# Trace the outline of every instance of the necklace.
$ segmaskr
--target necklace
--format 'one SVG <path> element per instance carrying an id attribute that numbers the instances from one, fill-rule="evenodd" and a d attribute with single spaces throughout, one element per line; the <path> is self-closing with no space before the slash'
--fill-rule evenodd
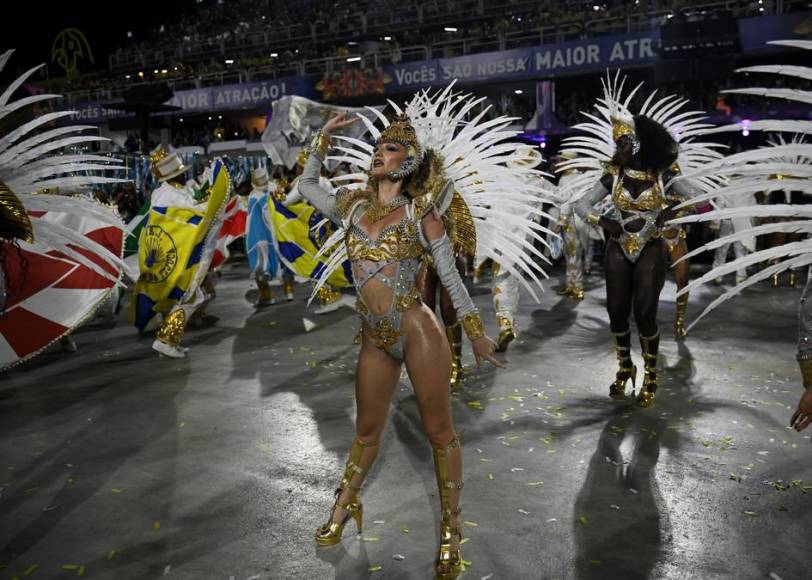
<path id="1" fill-rule="evenodd" d="M 380 204 L 376 196 L 370 200 L 370 205 L 366 212 L 366 216 L 372 224 L 379 221 L 396 209 L 410 203 L 409 198 L 401 194 L 384 204 Z"/>

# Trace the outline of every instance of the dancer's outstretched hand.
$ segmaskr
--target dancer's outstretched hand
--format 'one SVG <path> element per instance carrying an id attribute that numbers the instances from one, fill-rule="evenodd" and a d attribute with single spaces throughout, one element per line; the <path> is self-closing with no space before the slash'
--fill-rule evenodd
<path id="1" fill-rule="evenodd" d="M 336 112 L 331 117 L 323 127 L 322 132 L 328 135 L 330 135 L 336 131 L 347 127 L 355 123 L 360 119 L 356 116 L 351 116 L 345 112 Z"/>
<path id="2" fill-rule="evenodd" d="M 494 366 L 501 368 L 505 368 L 505 364 L 493 356 L 496 348 L 496 344 L 491 338 L 486 335 L 484 335 L 472 341 L 472 346 L 474 353 L 477 366 L 478 368 L 480 365 L 482 360 L 486 360 Z"/>
<path id="3" fill-rule="evenodd" d="M 790 424 L 795 430 L 800 432 L 812 424 L 812 389 L 806 389 L 800 400 L 797 408 L 791 419 Z"/>

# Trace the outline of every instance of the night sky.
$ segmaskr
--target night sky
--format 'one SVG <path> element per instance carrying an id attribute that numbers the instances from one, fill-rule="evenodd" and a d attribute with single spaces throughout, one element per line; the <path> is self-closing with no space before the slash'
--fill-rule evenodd
<path id="1" fill-rule="evenodd" d="M 5 24 L 1 50 L 16 48 L 15 54 L 0 77 L 0 84 L 8 83 L 11 77 L 36 64 L 47 63 L 52 67 L 52 77 L 64 76 L 56 63 L 51 63 L 51 47 L 60 31 L 73 27 L 81 30 L 87 39 L 94 57 L 95 64 L 87 63 L 79 68 L 82 73 L 107 68 L 107 58 L 110 52 L 127 44 L 127 32 L 132 31 L 135 39 L 143 38 L 149 30 L 177 20 L 184 12 L 195 9 L 196 0 L 179 0 L 163 1 L 145 0 L 137 2 L 98 2 L 92 1 L 68 3 L 50 3 L 26 2 L 16 5 L 11 18 Z M 208 0 L 203 5 L 214 3 Z"/>

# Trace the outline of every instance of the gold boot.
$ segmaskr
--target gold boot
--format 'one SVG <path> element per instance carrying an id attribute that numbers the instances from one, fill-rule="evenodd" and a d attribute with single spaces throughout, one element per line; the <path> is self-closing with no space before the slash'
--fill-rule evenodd
<path id="1" fill-rule="evenodd" d="M 573 284 L 570 289 L 569 296 L 576 300 L 583 300 L 585 295 L 584 289 L 580 286 Z"/>
<path id="2" fill-rule="evenodd" d="M 358 492 L 368 469 L 377 454 L 376 450 L 372 457 L 362 462 L 365 450 L 377 447 L 378 443 L 366 444 L 355 437 L 350 451 L 350 455 L 347 461 L 344 474 L 335 495 L 336 499 L 327 522 L 320 527 L 315 534 L 315 542 L 321 546 L 331 546 L 340 543 L 345 524 L 351 519 L 355 520 L 358 534 L 362 534 L 363 506 L 358 496 Z M 334 521 L 334 515 L 337 509 L 345 510 L 347 514 L 339 521 Z M 343 503 L 341 500 L 347 490 Z M 362 468 L 360 463 L 367 466 Z M 357 485 L 353 485 L 354 480 Z"/>
<path id="3" fill-rule="evenodd" d="M 772 275 L 772 284 L 773 288 L 778 288 L 780 285 L 780 272 L 777 272 Z M 770 265 L 779 263 L 779 261 L 775 260 L 770 261 Z"/>
<path id="4" fill-rule="evenodd" d="M 462 534 L 459 522 L 459 516 L 461 512 L 459 505 L 459 496 L 464 484 L 461 479 L 462 463 L 461 447 L 456 436 L 447 446 L 433 449 L 435 468 L 442 512 L 439 553 L 435 565 L 436 580 L 452 580 L 457 578 L 463 570 L 463 563 L 460 546 L 462 539 Z M 449 457 L 454 452 L 458 458 L 458 479 L 451 479 Z M 457 548 L 451 547 L 456 538 Z"/>
<path id="5" fill-rule="evenodd" d="M 571 286 L 568 282 L 564 287 L 560 288 L 557 292 L 557 295 L 562 296 L 568 296 L 571 294 L 572 288 Z"/>
<path id="6" fill-rule="evenodd" d="M 462 386 L 463 379 L 462 352 L 462 327 L 458 320 L 456 323 L 446 326 L 446 333 L 451 351 L 452 359 L 452 363 L 450 385 L 452 392 L 458 391 Z"/>
<path id="7" fill-rule="evenodd" d="M 627 381 L 631 380 L 633 389 L 635 389 L 637 368 L 633 363 L 631 357 L 631 334 L 629 330 L 624 333 L 613 333 L 616 354 L 618 362 L 618 368 L 615 381 L 610 386 L 610 397 L 620 397 L 625 396 L 625 388 Z"/>
<path id="8" fill-rule="evenodd" d="M 637 405 L 645 408 L 653 406 L 655 401 L 655 396 L 658 386 L 658 380 L 656 372 L 657 358 L 659 339 L 659 331 L 651 337 L 640 337 L 640 341 L 644 362 L 644 379 L 642 388 L 637 398 Z"/>
<path id="9" fill-rule="evenodd" d="M 686 334 L 685 321 L 685 316 L 689 298 L 689 294 L 687 293 L 678 297 L 676 301 L 675 333 L 675 334 L 678 339 L 684 338 Z"/>
<path id="10" fill-rule="evenodd" d="M 502 353 L 507 351 L 508 346 L 516 337 L 512 321 L 508 318 L 503 316 L 499 316 L 498 319 L 500 330 L 497 342 L 496 352 Z"/>
<path id="11" fill-rule="evenodd" d="M 271 287 L 266 280 L 257 278 L 257 284 L 259 291 L 259 295 L 257 301 L 253 306 L 259 307 L 276 304 L 273 297 Z"/>
<path id="12" fill-rule="evenodd" d="M 283 282 L 283 293 L 285 294 L 287 302 L 293 301 L 294 297 L 294 281 L 286 278 Z"/>

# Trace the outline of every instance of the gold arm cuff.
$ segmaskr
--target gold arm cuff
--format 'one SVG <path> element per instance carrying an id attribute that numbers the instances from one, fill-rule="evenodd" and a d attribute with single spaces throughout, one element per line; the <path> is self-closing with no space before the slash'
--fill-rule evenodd
<path id="1" fill-rule="evenodd" d="M 462 320 L 462 324 L 468 337 L 472 341 L 484 336 L 484 326 L 481 318 L 478 312 L 475 311 L 466 315 Z"/>
<path id="2" fill-rule="evenodd" d="M 799 353 L 798 357 L 798 361 L 801 372 L 804 387 L 807 389 L 812 389 L 812 358 L 806 353 Z M 807 356 L 803 355 L 807 354 Z"/>
<path id="3" fill-rule="evenodd" d="M 319 131 L 314 137 L 311 143 L 310 150 L 311 154 L 315 154 L 322 162 L 326 157 L 331 146 L 331 136 Z"/>
<path id="4" fill-rule="evenodd" d="M 593 212 L 591 212 L 587 217 L 587 222 L 591 225 L 595 226 L 599 225 L 600 216 L 597 214 Z"/>

